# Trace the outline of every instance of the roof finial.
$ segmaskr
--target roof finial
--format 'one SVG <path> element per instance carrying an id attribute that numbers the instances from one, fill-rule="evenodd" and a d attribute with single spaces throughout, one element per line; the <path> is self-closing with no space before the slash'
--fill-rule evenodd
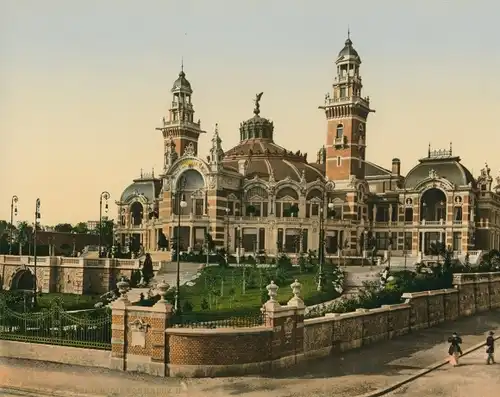
<path id="1" fill-rule="evenodd" d="M 216 123 L 215 126 L 215 131 L 214 131 L 217 136 L 218 134 L 218 123 Z"/>
<path id="2" fill-rule="evenodd" d="M 431 144 L 429 141 L 428 150 L 428 156 L 430 159 L 431 155 Z"/>
<path id="3" fill-rule="evenodd" d="M 255 102 L 255 106 L 254 113 L 255 115 L 259 115 L 260 113 L 260 101 L 263 94 L 263 92 L 256 94 L 256 97 L 254 101 Z"/>
<path id="4" fill-rule="evenodd" d="M 154 178 L 154 166 L 152 169 L 152 178 Z"/>
<path id="5" fill-rule="evenodd" d="M 184 70 L 183 56 L 181 56 L 181 71 L 183 74 Z"/>
<path id="6" fill-rule="evenodd" d="M 140 178 L 143 178 L 143 170 L 141 167 L 140 172 Z"/>
<path id="7" fill-rule="evenodd" d="M 449 152 L 450 150 L 450 155 L 451 157 L 453 153 L 452 148 L 452 143 L 450 140 Z"/>
<path id="8" fill-rule="evenodd" d="M 348 39 L 350 39 L 350 28 L 348 24 Z"/>

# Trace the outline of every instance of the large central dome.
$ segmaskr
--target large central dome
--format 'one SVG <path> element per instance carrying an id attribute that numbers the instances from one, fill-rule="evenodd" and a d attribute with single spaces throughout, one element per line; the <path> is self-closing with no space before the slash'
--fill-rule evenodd
<path id="1" fill-rule="evenodd" d="M 274 126 L 273 122 L 260 116 L 260 103 L 262 93 L 256 96 L 254 113 L 253 117 L 245 121 L 240 124 L 240 143 L 225 153 L 223 162 L 224 167 L 238 171 L 239 167 L 238 164 L 240 160 L 244 159 L 248 161 L 247 167 L 245 175 L 249 177 L 257 176 L 262 179 L 269 180 L 271 174 L 275 180 L 280 180 L 288 177 L 294 180 L 299 181 L 303 178 L 310 182 L 323 177 L 323 173 L 317 164 L 307 164 L 307 155 L 299 151 L 293 152 L 275 144 L 273 138 Z"/>

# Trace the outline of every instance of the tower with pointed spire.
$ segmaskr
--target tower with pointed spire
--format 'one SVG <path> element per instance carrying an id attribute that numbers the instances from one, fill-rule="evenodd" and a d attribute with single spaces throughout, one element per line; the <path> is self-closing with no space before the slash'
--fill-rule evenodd
<path id="1" fill-rule="evenodd" d="M 326 155 L 326 176 L 331 180 L 350 180 L 353 176 L 359 179 L 364 179 L 365 173 L 366 125 L 368 114 L 375 111 L 370 109 L 368 97 L 362 97 L 362 81 L 360 73 L 361 58 L 354 48 L 348 30 L 348 36 L 343 49 L 339 52 L 336 62 L 336 77 L 333 84 L 332 92 L 325 96 L 325 104 L 319 108 L 325 111 L 327 122 Z"/>
<path id="2" fill-rule="evenodd" d="M 173 157 L 172 150 L 174 148 L 178 157 L 182 156 L 186 151 L 196 156 L 198 152 L 198 144 L 199 134 L 206 132 L 201 129 L 200 120 L 194 121 L 194 108 L 192 102 L 192 97 L 193 91 L 190 83 L 187 79 L 184 70 L 184 65 L 182 63 L 180 72 L 171 89 L 172 95 L 172 102 L 169 110 L 168 119 L 163 118 L 163 125 L 155 129 L 162 131 L 164 139 L 164 147 L 165 159 Z"/>
<path id="3" fill-rule="evenodd" d="M 219 172 L 222 168 L 222 161 L 224 157 L 224 152 L 221 143 L 222 141 L 219 135 L 218 130 L 218 124 L 216 124 L 214 134 L 212 138 L 212 143 L 210 151 L 210 157 L 209 155 L 210 160 L 209 162 L 212 172 Z"/>

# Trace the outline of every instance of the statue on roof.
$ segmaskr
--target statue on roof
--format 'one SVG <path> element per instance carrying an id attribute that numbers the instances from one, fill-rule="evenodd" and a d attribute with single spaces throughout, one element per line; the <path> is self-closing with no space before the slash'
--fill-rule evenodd
<path id="1" fill-rule="evenodd" d="M 255 101 L 254 99 L 255 105 L 254 114 L 258 115 L 259 113 L 260 115 L 260 101 L 262 97 L 263 93 L 264 92 L 260 92 L 262 93 L 256 94 Z"/>

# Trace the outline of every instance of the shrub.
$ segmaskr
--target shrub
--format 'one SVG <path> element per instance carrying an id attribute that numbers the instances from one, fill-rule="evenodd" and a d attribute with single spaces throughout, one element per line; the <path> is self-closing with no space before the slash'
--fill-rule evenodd
<path id="1" fill-rule="evenodd" d="M 201 302 L 201 310 L 204 310 L 205 311 L 209 309 L 209 303 L 206 297 L 204 297 Z"/>
<path id="2" fill-rule="evenodd" d="M 192 312 L 193 310 L 193 305 L 187 300 L 183 302 L 182 311 L 185 313 Z"/>
<path id="3" fill-rule="evenodd" d="M 257 283 L 255 275 L 252 273 L 250 273 L 246 281 L 246 288 L 249 289 L 254 289 L 258 287 L 258 283 Z"/>
<path id="4" fill-rule="evenodd" d="M 149 253 L 147 253 L 144 262 L 142 269 L 142 276 L 145 283 L 147 284 L 154 276 L 153 264 L 151 256 Z"/>
<path id="5" fill-rule="evenodd" d="M 278 268 L 281 268 L 287 270 L 292 269 L 292 262 L 289 256 L 284 253 L 280 253 L 277 259 L 276 263 Z"/>
<path id="6" fill-rule="evenodd" d="M 132 273 L 130 281 L 130 287 L 133 288 L 137 287 L 141 280 L 141 271 L 137 269 L 132 272 Z"/>

